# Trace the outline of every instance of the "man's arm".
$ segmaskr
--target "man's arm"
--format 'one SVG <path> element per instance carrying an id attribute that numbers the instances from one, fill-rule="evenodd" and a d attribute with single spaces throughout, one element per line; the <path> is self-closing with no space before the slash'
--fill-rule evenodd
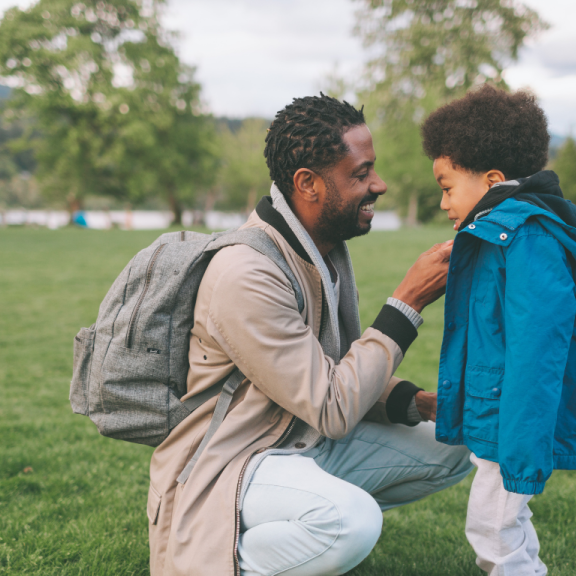
<path id="1" fill-rule="evenodd" d="M 380 397 L 417 332 L 406 316 L 390 305 L 385 305 L 373 324 L 351 348 L 338 364 L 325 355 L 319 342 L 298 312 L 291 286 L 280 270 L 270 264 L 265 257 L 247 248 L 242 249 L 242 258 L 228 262 L 214 286 L 210 304 L 208 329 L 212 337 L 249 379 L 271 399 L 312 426 L 326 436 L 334 438 L 346 436 Z M 429 270 L 422 263 L 418 266 L 421 276 L 437 273 Z M 429 258 L 430 267 L 436 266 L 437 258 Z"/>
<path id="2" fill-rule="evenodd" d="M 392 297 L 388 299 L 388 303 L 404 313 L 418 330 L 423 321 L 419 313 L 423 307 L 440 297 L 444 292 L 446 278 L 453 241 L 451 240 L 444 243 L 436 245 L 420 256 Z M 422 421 L 436 421 L 437 393 L 426 392 L 409 381 L 393 379 L 389 387 L 391 390 L 384 394 L 368 413 L 364 419 L 385 423 L 402 423 L 412 427 Z"/>

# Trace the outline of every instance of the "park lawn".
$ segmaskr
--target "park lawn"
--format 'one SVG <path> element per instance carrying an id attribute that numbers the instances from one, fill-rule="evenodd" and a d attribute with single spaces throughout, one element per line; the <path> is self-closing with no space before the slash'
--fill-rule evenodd
<path id="1" fill-rule="evenodd" d="M 102 438 L 88 419 L 72 414 L 68 401 L 73 336 L 81 326 L 89 326 L 96 318 L 98 306 L 113 280 L 134 253 L 151 242 L 160 234 L 154 231 L 138 232 L 9 228 L 0 232 L 0 574 L 51 576 L 123 576 L 148 574 L 148 558 L 146 504 L 150 448 Z M 348 576 L 481 576 L 463 532 L 470 477 L 459 485 L 415 504 L 385 513 L 383 534 L 373 553 Z M 368 326 L 416 256 L 433 243 L 449 238 L 453 231 L 444 227 L 371 234 L 350 242 L 359 287 L 362 324 Z M 532 506 L 542 546 L 542 558 L 550 567 L 550 576 L 574 576 L 576 564 L 576 474 L 555 472 L 543 495 L 534 498 Z M 442 327 L 442 301 L 424 311 L 425 323 L 398 374 L 432 391 L 435 386 Z"/>

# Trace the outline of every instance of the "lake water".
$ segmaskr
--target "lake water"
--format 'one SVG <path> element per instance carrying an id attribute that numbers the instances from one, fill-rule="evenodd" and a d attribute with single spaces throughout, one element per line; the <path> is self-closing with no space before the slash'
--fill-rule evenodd
<path id="1" fill-rule="evenodd" d="M 89 211 L 81 211 L 88 228 L 95 229 L 108 229 L 115 227 L 127 230 L 162 229 L 169 227 L 173 217 L 171 211 L 147 211 L 143 210 L 121 211 Z M 11 209 L 0 213 L 0 225 L 29 225 L 44 226 L 51 229 L 55 229 L 68 225 L 70 221 L 69 213 L 65 211 Z M 207 228 L 211 230 L 221 230 L 241 226 L 246 220 L 244 214 L 215 211 L 207 211 L 204 216 L 204 221 Z M 396 230 L 401 227 L 402 223 L 398 215 L 392 211 L 381 211 L 375 213 L 372 223 L 372 230 Z M 182 218 L 183 227 L 192 227 L 194 216 L 192 211 L 184 211 Z"/>

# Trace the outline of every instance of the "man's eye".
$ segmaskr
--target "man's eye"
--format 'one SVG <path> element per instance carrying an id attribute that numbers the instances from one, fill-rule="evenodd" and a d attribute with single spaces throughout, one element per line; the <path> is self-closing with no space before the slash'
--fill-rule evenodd
<path id="1" fill-rule="evenodd" d="M 361 174 L 356 177 L 360 180 L 364 180 L 368 175 L 367 171 L 366 173 Z"/>

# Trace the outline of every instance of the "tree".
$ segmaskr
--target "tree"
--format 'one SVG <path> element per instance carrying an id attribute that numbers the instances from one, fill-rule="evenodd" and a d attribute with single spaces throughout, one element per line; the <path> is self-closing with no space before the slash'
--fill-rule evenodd
<path id="1" fill-rule="evenodd" d="M 558 175 L 560 180 L 560 185 L 565 197 L 576 204 L 576 142 L 573 137 L 568 137 L 559 150 L 558 155 L 553 164 L 553 168 Z"/>
<path id="2" fill-rule="evenodd" d="M 355 0 L 363 4 L 358 13 L 355 33 L 363 39 L 364 45 L 376 51 L 377 55 L 367 63 L 365 78 L 366 87 L 358 95 L 366 105 L 370 125 L 373 130 L 379 157 L 378 166 L 390 185 L 397 203 L 405 209 L 411 207 L 411 220 L 432 218 L 439 202 L 437 188 L 431 176 L 431 163 L 422 155 L 418 127 L 425 116 L 438 106 L 462 95 L 469 89 L 488 81 L 502 88 L 507 87 L 502 75 L 504 67 L 518 57 L 519 50 L 528 37 L 547 27 L 534 11 L 513 0 Z"/>
<path id="3" fill-rule="evenodd" d="M 218 180 L 221 191 L 221 201 L 227 208 L 243 209 L 247 214 L 253 209 L 258 198 L 268 192 L 271 184 L 269 173 L 263 154 L 266 134 L 269 122 L 260 118 L 249 118 L 244 120 L 236 131 L 231 130 L 227 124 L 221 124 L 220 133 L 221 148 L 223 161 Z"/>
<path id="4" fill-rule="evenodd" d="M 7 11 L 0 25 L 0 73 L 13 89 L 13 96 L 6 106 L 18 116 L 31 115 L 36 119 L 36 138 L 31 130 L 22 137 L 34 141 L 40 181 L 45 194 L 58 198 L 67 197 L 70 209 L 80 207 L 86 194 L 110 195 L 128 201 L 137 201 L 149 195 L 160 195 L 168 201 L 179 224 L 183 202 L 191 201 L 196 187 L 205 184 L 215 152 L 213 123 L 199 111 L 199 86 L 194 79 L 194 69 L 180 63 L 172 45 L 173 37 L 160 26 L 158 15 L 164 0 L 117 0 L 109 1 L 41 0 L 24 12 L 15 7 Z"/>

